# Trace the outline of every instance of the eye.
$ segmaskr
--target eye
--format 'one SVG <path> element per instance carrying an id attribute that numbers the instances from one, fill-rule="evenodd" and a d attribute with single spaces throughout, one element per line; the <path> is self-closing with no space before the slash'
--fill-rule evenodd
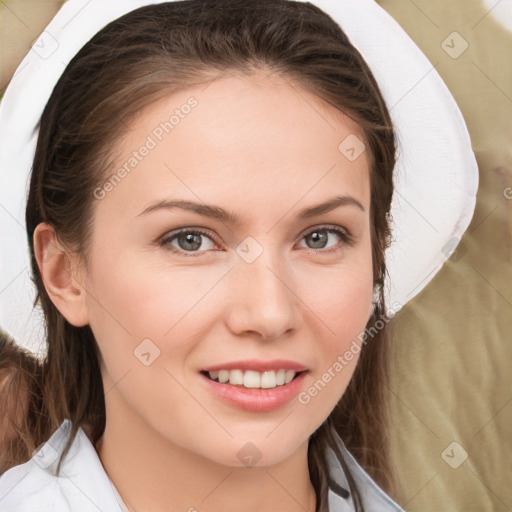
<path id="1" fill-rule="evenodd" d="M 171 234 L 162 238 L 159 244 L 172 252 L 180 254 L 187 253 L 186 256 L 198 256 L 202 251 L 197 251 L 203 244 L 203 239 L 206 238 L 215 245 L 211 237 L 205 231 L 198 229 L 191 229 L 187 228 Z M 172 243 L 176 240 L 177 247 Z M 190 254 L 195 252 L 199 254 Z M 209 250 L 208 246 L 205 250 Z"/>
<path id="2" fill-rule="evenodd" d="M 327 247 L 329 248 L 325 250 L 317 251 L 315 252 L 325 252 L 330 253 L 340 249 L 344 244 L 349 245 L 353 245 L 354 239 L 347 230 L 338 226 L 319 226 L 310 231 L 303 236 L 303 239 L 310 243 L 309 249 L 324 249 Z M 330 246 L 327 245 L 329 237 L 329 235 L 335 235 L 342 241 Z"/>
<path id="3" fill-rule="evenodd" d="M 159 245 L 172 252 L 182 255 L 196 257 L 209 250 L 213 247 L 218 247 L 209 233 L 201 229 L 184 228 L 176 232 L 173 232 L 161 238 Z M 340 249 L 344 244 L 349 245 L 353 245 L 354 239 L 347 230 L 338 226 L 320 226 L 311 230 L 304 235 L 301 240 L 305 240 L 313 245 L 305 248 L 314 249 L 321 249 L 314 252 L 329 253 Z M 336 235 L 341 241 L 330 246 L 327 245 L 329 239 L 329 235 Z M 204 238 L 210 242 L 210 247 L 204 247 Z M 202 246 L 204 250 L 199 250 Z"/>

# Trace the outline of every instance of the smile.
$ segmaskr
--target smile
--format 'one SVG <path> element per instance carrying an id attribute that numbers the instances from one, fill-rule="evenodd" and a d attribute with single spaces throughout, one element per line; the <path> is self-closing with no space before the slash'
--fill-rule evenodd
<path id="1" fill-rule="evenodd" d="M 234 370 L 222 370 L 203 372 L 212 380 L 219 383 L 228 383 L 234 386 L 241 386 L 247 388 L 254 388 L 269 389 L 285 385 L 291 382 L 299 372 L 292 370 L 283 369 L 260 372 L 251 370 L 232 369 Z"/>
<path id="2" fill-rule="evenodd" d="M 281 384 L 277 384 L 283 380 L 283 369 L 260 372 L 253 370 L 213 370 L 200 372 L 201 381 L 212 396 L 231 406 L 253 412 L 268 412 L 279 409 L 293 400 L 303 389 L 306 375 L 310 372 L 306 371 L 284 370 L 284 377 L 285 381 Z M 242 382 L 242 384 L 231 384 L 230 380 L 233 375 L 233 382 Z M 223 380 L 227 378 L 226 382 L 220 382 L 221 372 Z M 214 380 L 210 375 L 217 376 Z"/>

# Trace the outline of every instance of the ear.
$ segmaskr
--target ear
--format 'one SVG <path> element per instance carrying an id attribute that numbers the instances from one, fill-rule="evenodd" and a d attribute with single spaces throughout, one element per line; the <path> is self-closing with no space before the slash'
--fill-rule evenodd
<path id="1" fill-rule="evenodd" d="M 78 273 L 79 263 L 78 256 L 63 247 L 58 241 L 54 228 L 47 223 L 41 222 L 34 231 L 34 252 L 40 274 L 47 293 L 55 306 L 70 324 L 78 327 L 88 325 L 88 314 L 86 304 L 86 291 L 79 279 Z"/>
<path id="2" fill-rule="evenodd" d="M 371 318 L 374 313 L 379 300 L 379 295 L 378 291 L 376 287 L 374 287 L 372 297 L 372 301 L 370 305 L 369 312 L 368 320 L 366 321 L 370 321 Z"/>

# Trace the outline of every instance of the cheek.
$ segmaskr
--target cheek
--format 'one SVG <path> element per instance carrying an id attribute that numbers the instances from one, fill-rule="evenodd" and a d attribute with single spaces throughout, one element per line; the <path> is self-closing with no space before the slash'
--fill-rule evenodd
<path id="1" fill-rule="evenodd" d="M 164 264 L 148 265 L 148 259 L 140 255 L 118 255 L 110 261 L 99 261 L 90 273 L 90 285 L 93 297 L 89 302 L 90 324 L 106 362 L 111 361 L 116 372 L 123 372 L 136 361 L 133 353 L 144 340 L 150 340 L 156 346 L 153 350 L 162 355 L 172 352 L 174 358 L 179 355 L 181 359 L 194 348 L 191 341 L 200 337 L 205 329 L 206 320 L 198 321 L 212 317 L 204 309 L 206 303 L 203 299 L 228 270 L 220 265 L 211 268 L 188 266 L 170 268 Z"/>
<path id="2" fill-rule="evenodd" d="M 321 297 L 316 298 L 316 309 L 326 320 L 326 324 L 343 340 L 348 332 L 349 333 L 365 324 L 368 319 L 369 313 L 369 307 L 372 297 L 372 274 L 348 272 L 345 274 L 340 274 L 339 279 L 332 279 L 323 285 Z"/>
<path id="3" fill-rule="evenodd" d="M 321 373 L 327 371 L 334 371 L 338 374 L 342 370 L 338 367 L 333 368 L 335 362 L 345 355 L 343 363 L 343 376 L 337 379 L 340 389 L 344 389 L 348 383 L 358 360 L 361 335 L 365 330 L 369 315 L 369 305 L 371 301 L 372 279 L 351 282 L 347 280 L 343 285 L 329 293 L 325 293 L 323 311 L 319 316 L 323 319 L 329 331 L 319 340 L 318 349 L 321 354 L 321 365 L 319 369 Z"/>
<path id="4" fill-rule="evenodd" d="M 373 278 L 371 256 L 369 250 L 355 252 L 350 260 L 336 268 L 316 269 L 308 273 L 304 272 L 305 276 L 309 275 L 308 279 L 303 281 L 301 285 L 301 293 L 307 306 L 315 313 L 322 322 L 325 329 L 325 346 L 327 350 L 341 349 L 348 340 L 365 328 L 370 315 L 369 309 L 372 301 L 373 283 Z"/>
<path id="5" fill-rule="evenodd" d="M 194 348 L 196 340 L 205 335 L 200 324 L 192 321 L 196 309 L 200 309 L 200 300 L 218 279 L 213 275 L 206 276 L 201 272 L 195 272 L 191 267 L 187 269 L 151 268 L 143 257 L 117 256 L 114 264 L 103 261 L 91 270 L 90 285 L 94 295 L 89 302 L 91 328 L 99 346 L 104 364 L 105 391 L 116 388 L 117 393 L 108 394 L 109 405 L 113 411 L 123 403 L 113 396 L 122 395 L 124 401 L 144 417 L 156 420 L 155 414 L 160 415 L 171 425 L 176 412 L 162 411 L 162 403 L 181 403 L 179 413 L 185 423 L 187 415 L 197 414 L 194 403 L 177 383 L 185 381 L 184 362 Z"/>
<path id="6" fill-rule="evenodd" d="M 372 299 L 373 277 L 370 259 L 363 257 L 358 264 L 348 266 L 333 274 L 319 281 L 317 273 L 314 287 L 312 281 L 304 284 L 303 293 L 308 299 L 308 305 L 311 309 L 311 318 L 317 317 L 309 323 L 319 329 L 314 339 L 316 344 L 317 363 L 314 370 L 306 380 L 303 392 L 298 397 L 299 404 L 306 407 L 311 418 L 327 417 L 344 393 L 353 375 L 362 349 L 361 342 L 369 317 L 369 308 Z"/>

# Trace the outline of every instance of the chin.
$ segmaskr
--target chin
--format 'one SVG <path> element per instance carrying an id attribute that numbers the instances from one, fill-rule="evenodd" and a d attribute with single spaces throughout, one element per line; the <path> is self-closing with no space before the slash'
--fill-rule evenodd
<path id="1" fill-rule="evenodd" d="M 260 431 L 246 434 L 227 439 L 227 433 L 224 439 L 209 438 L 211 444 L 204 447 L 203 456 L 219 464 L 230 467 L 270 467 L 280 463 L 294 455 L 303 445 L 307 454 L 307 445 L 310 437 L 307 433 L 301 434 L 293 430 L 293 425 L 289 424 L 285 426 L 286 420 L 280 425 L 278 420 L 271 429 L 267 428 Z M 214 444 L 215 450 L 211 451 Z"/>

